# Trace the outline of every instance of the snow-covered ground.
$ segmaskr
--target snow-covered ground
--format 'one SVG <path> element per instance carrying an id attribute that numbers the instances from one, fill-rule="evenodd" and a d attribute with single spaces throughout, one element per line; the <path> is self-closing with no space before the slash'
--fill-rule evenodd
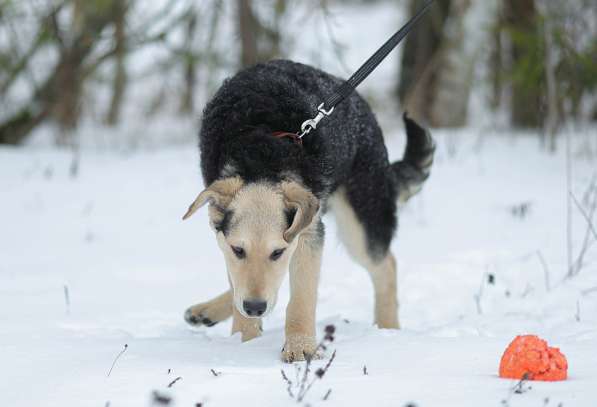
<path id="1" fill-rule="evenodd" d="M 82 151 L 78 177 L 69 177 L 70 153 L 41 147 L 0 148 L 0 397 L 4 406 L 149 406 L 154 389 L 173 398 L 174 406 L 272 406 L 293 405 L 280 375 L 281 367 L 294 377 L 294 368 L 280 362 L 287 286 L 275 312 L 265 320 L 264 336 L 246 344 L 228 335 L 230 322 L 193 331 L 181 318 L 186 307 L 220 293 L 227 287 L 223 260 L 207 225 L 206 210 L 184 223 L 179 218 L 201 187 L 195 144 L 132 152 Z M 325 218 L 328 229 L 318 309 L 318 330 L 335 323 L 337 356 L 326 376 L 312 388 L 305 401 L 312 405 L 346 406 L 351 405 L 402 406 L 410 402 L 420 406 L 500 406 L 505 398 L 511 406 L 541 407 L 549 397 L 549 406 L 597 406 L 597 247 L 591 246 L 579 275 L 566 281 L 566 187 L 563 155 L 552 156 L 539 151 L 534 138 L 437 131 L 439 149 L 433 173 L 423 192 L 402 209 L 398 237 L 393 245 L 399 264 L 402 331 L 381 331 L 372 326 L 372 294 L 366 273 L 350 262 L 336 238 L 333 218 Z M 554 383 L 535 383 L 523 395 L 510 392 L 514 382 L 496 377 L 501 352 L 516 334 L 537 333 L 562 350 L 569 360 L 569 381 Z M 596 162 L 575 160 L 572 192 L 581 199 Z M 574 208 L 574 255 L 582 245 L 586 223 Z M 387 141 L 393 159 L 401 155 L 402 132 L 397 132 Z M 514 216 L 512 207 L 528 202 L 527 216 Z M 107 378 L 107 371 L 126 343 L 128 347 Z M 486 272 L 494 276 L 494 284 L 488 284 Z M 333 389 L 327 401 L 321 399 L 328 389 Z M 166 385 L 181 377 L 170 389 Z"/>

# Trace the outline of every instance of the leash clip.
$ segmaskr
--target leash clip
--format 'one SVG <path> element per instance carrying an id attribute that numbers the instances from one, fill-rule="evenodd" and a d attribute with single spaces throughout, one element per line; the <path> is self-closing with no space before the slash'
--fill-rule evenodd
<path id="1" fill-rule="evenodd" d="M 327 112 L 324 108 L 324 103 L 321 103 L 317 108 L 318 113 L 314 118 L 304 121 L 301 126 L 301 133 L 297 136 L 299 140 L 301 139 L 312 130 L 316 129 L 319 122 L 325 117 L 331 115 L 334 110 L 334 107 L 331 107 Z"/>

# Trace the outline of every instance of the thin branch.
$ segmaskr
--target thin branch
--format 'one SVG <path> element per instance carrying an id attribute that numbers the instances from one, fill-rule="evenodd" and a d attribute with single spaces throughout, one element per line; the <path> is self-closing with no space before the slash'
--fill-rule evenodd
<path id="1" fill-rule="evenodd" d="M 294 399 L 294 395 L 292 391 L 292 387 L 293 383 L 292 382 L 286 375 L 284 370 L 282 368 L 281 370 L 281 374 L 283 379 L 287 384 L 287 391 L 290 397 Z"/>
<path id="2" fill-rule="evenodd" d="M 584 191 L 582 202 L 589 206 L 590 202 L 591 195 L 593 191 L 597 186 L 597 172 L 595 172 L 592 176 L 589 186 L 585 192 Z"/>
<path id="3" fill-rule="evenodd" d="M 480 285 L 479 290 L 474 296 L 475 301 L 477 309 L 477 311 L 479 315 L 483 314 L 483 312 L 481 304 L 481 300 L 483 295 L 485 283 L 489 275 L 489 273 L 488 272 L 484 272 L 482 276 Z"/>
<path id="4" fill-rule="evenodd" d="M 572 207 L 570 195 L 566 195 L 566 229 L 567 249 L 568 275 L 572 274 L 573 262 L 572 258 L 573 254 L 573 246 L 572 237 L 573 233 L 572 218 Z M 566 189 L 569 193 L 571 191 L 572 177 L 572 161 L 571 142 L 569 132 L 568 130 L 565 134 L 565 150 L 566 180 Z"/>
<path id="5" fill-rule="evenodd" d="M 60 52 L 64 52 L 66 48 L 65 41 L 60 30 L 58 19 L 58 14 L 63 5 L 61 5 L 53 11 L 49 16 L 48 21 L 49 19 L 49 25 L 56 40 L 58 44 Z"/>
<path id="6" fill-rule="evenodd" d="M 33 42 L 27 50 L 10 69 L 5 80 L 0 86 L 0 94 L 5 94 L 12 85 L 18 78 L 20 73 L 28 68 L 28 65 L 32 58 L 47 40 L 48 26 L 52 25 L 52 22 L 60 11 L 64 5 L 64 1 L 51 9 L 46 16 L 40 17 L 40 27 Z"/>
<path id="7" fill-rule="evenodd" d="M 594 233 L 594 228 L 591 221 L 597 208 L 597 192 L 594 197 L 593 202 L 589 210 L 589 214 L 587 214 L 579 207 L 581 212 L 587 221 L 587 227 L 583 241 L 583 244 L 581 250 L 578 255 L 576 260 L 573 262 L 569 268 L 566 278 L 570 278 L 574 276 L 579 273 L 583 266 L 584 257 L 590 246 L 590 242 L 591 234 Z M 570 191 L 570 201 L 574 200 L 575 203 L 580 206 L 580 205 L 572 193 Z"/>
<path id="8" fill-rule="evenodd" d="M 583 216 L 586 222 L 589 229 L 592 233 L 595 239 L 597 240 L 597 231 L 594 226 L 592 222 L 592 215 L 590 218 L 589 215 L 588 215 L 572 192 L 570 192 L 570 195 L 582 216 Z M 593 208 L 595 205 L 595 203 L 593 203 Z M 597 197 L 596 200 L 597 202 Z"/>
<path id="9" fill-rule="evenodd" d="M 132 33 L 127 35 L 127 44 L 124 51 L 125 53 L 129 53 L 142 46 L 157 42 L 164 41 L 168 33 L 179 25 L 180 21 L 184 18 L 184 14 L 182 13 L 172 18 L 172 20 L 166 24 L 164 28 L 155 34 L 147 36 L 147 30 L 143 31 L 139 29 L 137 33 Z M 84 67 L 82 76 L 84 78 L 94 73 L 101 64 L 115 56 L 119 51 L 118 47 L 115 45 L 102 54 L 98 56 L 91 62 Z"/>
<path id="10" fill-rule="evenodd" d="M 65 284 L 63 287 L 64 296 L 66 309 L 66 314 L 69 315 L 70 313 L 70 300 L 69 289 L 67 285 Z"/>
<path id="11" fill-rule="evenodd" d="M 549 292 L 551 288 L 550 283 L 550 274 L 548 266 L 542 253 L 539 249 L 536 253 L 536 254 L 542 266 L 544 273 L 545 284 L 546 290 L 547 291 Z"/>
<path id="12" fill-rule="evenodd" d="M 167 387 L 170 388 L 177 382 L 180 380 L 182 380 L 182 377 L 179 376 L 174 379 L 174 380 L 169 383 Z"/>
<path id="13" fill-rule="evenodd" d="M 336 350 L 335 349 L 330 358 L 324 368 L 321 368 L 316 371 L 315 376 L 306 388 L 299 393 L 299 397 L 297 399 L 298 402 L 301 402 L 308 392 L 313 385 L 315 381 L 319 379 L 319 380 L 323 378 L 325 374 L 328 370 L 335 358 L 336 354 Z"/>
<path id="14" fill-rule="evenodd" d="M 109 377 L 118 359 L 124 354 L 128 347 L 128 344 L 125 344 L 123 350 L 117 355 L 112 364 L 107 374 L 107 377 Z"/>

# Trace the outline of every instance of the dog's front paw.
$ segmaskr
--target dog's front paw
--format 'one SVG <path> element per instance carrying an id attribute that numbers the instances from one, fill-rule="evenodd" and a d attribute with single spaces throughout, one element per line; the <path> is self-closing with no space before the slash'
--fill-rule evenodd
<path id="1" fill-rule="evenodd" d="M 296 335 L 288 335 L 284 346 L 282 350 L 282 359 L 284 362 L 291 363 L 297 361 L 303 361 L 307 358 L 318 359 L 322 357 L 321 353 L 317 352 L 317 344 L 314 336 L 300 335 L 294 334 Z"/>
<path id="2" fill-rule="evenodd" d="M 216 325 L 219 321 L 217 313 L 210 311 L 210 303 L 202 303 L 190 307 L 185 311 L 184 316 L 185 321 L 189 324 L 193 326 L 198 326 L 203 325 L 209 327 Z"/>

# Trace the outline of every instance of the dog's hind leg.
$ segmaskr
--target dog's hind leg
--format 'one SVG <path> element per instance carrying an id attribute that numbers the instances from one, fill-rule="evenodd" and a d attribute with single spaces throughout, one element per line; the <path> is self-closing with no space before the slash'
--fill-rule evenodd
<path id="1" fill-rule="evenodd" d="M 397 273 L 395 260 L 389 248 L 396 222 L 395 217 L 395 204 L 393 196 L 383 194 L 384 189 L 382 185 L 378 185 L 380 192 L 369 199 L 364 195 L 354 196 L 360 192 L 354 189 L 350 195 L 345 187 L 339 188 L 330 200 L 330 206 L 336 219 L 339 237 L 347 249 L 352 259 L 357 263 L 368 270 L 373 284 L 375 299 L 375 307 L 374 312 L 375 322 L 380 328 L 399 329 L 398 314 L 397 285 Z M 379 177 L 363 178 L 363 182 L 384 182 L 383 173 Z M 350 183 L 351 188 L 356 188 L 357 183 Z M 365 190 L 360 193 L 365 194 Z"/>
<path id="2" fill-rule="evenodd" d="M 229 290 L 207 302 L 197 304 L 188 308 L 185 312 L 184 319 L 191 325 L 196 326 L 203 325 L 210 327 L 220 322 L 225 320 L 231 316 L 233 311 L 232 295 L 232 291 Z"/>

